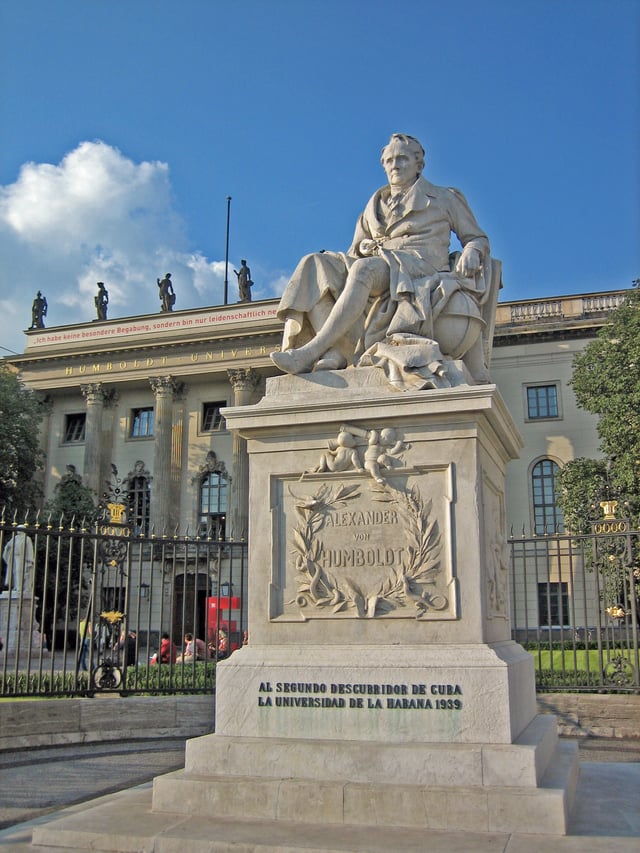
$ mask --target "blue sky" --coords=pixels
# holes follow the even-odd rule
[[[455,4],[418,0],[107,0],[2,0],[0,12],[0,347],[22,352],[34,293],[40,287],[50,303],[46,327],[93,319],[96,281],[104,280],[110,293],[109,318],[159,310],[156,279],[171,270],[177,295],[176,309],[222,304],[227,196],[231,196],[229,302],[238,298],[232,269],[247,257],[254,281],[254,300],[278,295],[300,256],[316,249],[347,249],[357,217],[371,193],[385,182],[378,155],[392,131],[417,135],[427,150],[426,178],[462,189],[504,266],[502,300],[623,288],[640,275],[639,62],[640,3],[636,0],[459,0]]]

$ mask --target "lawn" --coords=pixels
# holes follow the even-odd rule
[[[597,649],[586,650],[582,649],[574,650],[555,650],[529,651],[534,658],[536,669],[541,670],[581,670],[593,672],[598,672],[600,668],[599,654]],[[608,655],[603,651],[603,661],[604,665],[622,656],[633,666],[632,652],[628,650],[611,650]]]

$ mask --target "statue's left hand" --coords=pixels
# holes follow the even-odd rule
[[[481,266],[481,255],[479,249],[467,245],[464,249],[456,265],[455,272],[466,278],[473,278]]]

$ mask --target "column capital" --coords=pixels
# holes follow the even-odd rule
[[[184,383],[170,375],[164,376],[151,377],[149,380],[152,390],[156,396],[169,396],[173,399],[180,396],[184,389]]]
[[[113,389],[109,389],[101,382],[81,384],[80,387],[81,392],[86,399],[88,403],[100,402],[104,405],[109,405],[117,400],[117,392]]]
[[[261,380],[260,374],[253,368],[242,368],[228,369],[227,374],[229,381],[235,392],[246,391],[255,391],[259,385]]]

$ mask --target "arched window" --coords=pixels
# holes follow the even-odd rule
[[[228,485],[227,480],[220,472],[209,472],[202,477],[200,485],[200,527],[201,535],[205,535],[215,539],[225,539],[226,519],[228,507]]]
[[[560,468],[552,459],[542,459],[534,465],[531,474],[534,523],[535,534],[539,535],[559,533],[563,532],[563,518],[561,509],[556,504],[556,488],[557,476]]]

